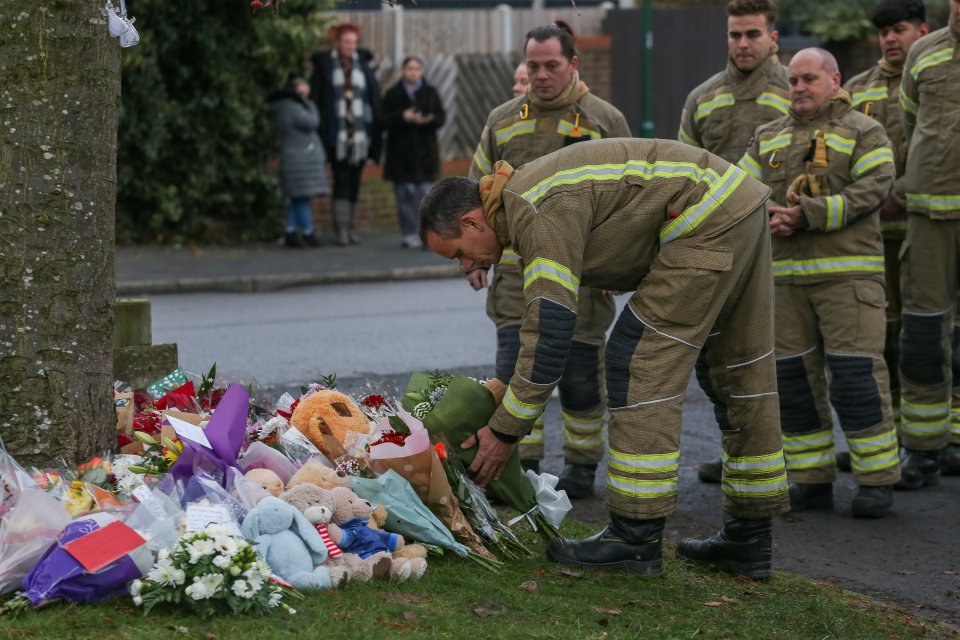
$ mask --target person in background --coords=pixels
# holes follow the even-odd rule
[[[383,178],[394,182],[399,224],[404,248],[422,248],[418,233],[420,203],[440,174],[440,159],[437,132],[445,123],[445,114],[442,102],[436,90],[423,79],[423,61],[415,56],[409,56],[403,60],[401,79],[384,94],[379,118],[386,131],[386,155]]]
[[[268,98],[276,127],[280,145],[280,181],[282,193],[290,201],[287,211],[284,243],[289,248],[318,247],[319,243],[314,232],[311,198],[330,194],[325,172],[326,156],[317,131],[320,121],[318,109],[309,96],[309,85],[304,78],[292,76],[285,87],[271,93]]]
[[[530,82],[525,61],[521,62],[514,71],[514,84],[512,88],[513,94],[515,98],[525,94]]]
[[[362,171],[367,160],[379,161],[381,149],[381,136],[375,117],[379,106],[380,94],[376,79],[368,64],[373,57],[369,51],[358,49],[359,27],[349,23],[342,23],[331,31],[335,49],[316,53],[313,57],[312,94],[319,107],[321,116],[320,135],[332,166],[333,184],[333,214],[337,245],[344,246],[360,243],[354,225]]]

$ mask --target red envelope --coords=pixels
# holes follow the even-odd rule
[[[113,562],[147,542],[136,531],[119,521],[115,521],[105,526],[66,544],[63,548],[79,562],[88,572],[93,573]]]

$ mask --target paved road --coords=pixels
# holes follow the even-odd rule
[[[494,330],[483,314],[484,296],[469,289],[461,279],[327,286],[258,294],[201,294],[153,296],[154,342],[178,342],[182,366],[198,373],[216,360],[219,372],[230,380],[255,380],[273,390],[292,389],[332,372],[338,373],[343,390],[402,389],[412,370],[454,369],[474,375],[491,375],[493,367]],[[896,514],[880,521],[852,520],[847,513],[855,487],[848,474],[837,480],[835,513],[803,513],[775,519],[775,565],[780,569],[832,582],[902,604],[922,615],[960,625],[960,478],[945,478],[939,486],[917,493],[897,493]],[[721,521],[719,486],[698,483],[694,464],[717,455],[720,441],[708,402],[694,382],[689,390],[684,415],[680,469],[681,494],[678,512],[668,520],[667,539],[711,534]],[[602,498],[576,501],[573,517],[601,523],[606,517]],[[562,463],[556,428],[548,431],[546,470],[558,473]],[[548,424],[557,424],[557,402],[548,407]],[[598,480],[596,495],[602,496],[602,481]]]

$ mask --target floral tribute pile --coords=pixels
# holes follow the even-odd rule
[[[418,579],[427,570],[428,554],[450,552],[496,572],[501,563],[529,553],[511,527],[525,521],[545,537],[553,537],[571,505],[550,474],[522,473],[515,455],[500,480],[483,491],[466,471],[476,451],[458,445],[488,422],[499,401],[495,389],[470,378],[439,373],[414,375],[400,399],[374,393],[355,399],[337,390],[335,375],[269,402],[238,384],[217,385],[215,365],[204,375],[189,375],[178,368],[141,391],[115,384],[117,447],[73,468],[65,462],[50,468],[25,468],[0,447],[0,594],[9,594],[0,613],[59,602],[94,603],[128,593],[146,616],[155,608],[174,605],[207,616],[229,613],[296,612],[288,602],[306,590],[340,588],[353,581]],[[521,513],[505,525],[488,500],[489,495]]]

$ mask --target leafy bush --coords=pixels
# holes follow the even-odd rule
[[[876,30],[869,19],[877,0],[846,0],[842,2],[824,2],[820,0],[781,0],[780,5],[780,18],[786,20],[796,20],[803,30],[824,43],[837,42],[873,37]],[[939,22],[939,18],[946,8],[947,0],[926,0],[928,21],[934,29]]]
[[[158,0],[138,0],[132,7],[141,36],[141,45],[123,51],[121,111],[118,138],[117,238],[122,242],[207,242],[268,239],[278,234],[281,203],[274,176],[265,170],[276,146],[266,96],[292,73],[303,73],[305,57],[320,44],[328,19],[320,14],[325,0],[284,0],[279,16],[271,10],[253,12],[246,1],[196,0],[185,4]]]

